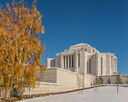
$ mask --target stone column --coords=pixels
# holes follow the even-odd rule
[[[74,56],[74,61],[75,63],[74,64],[75,70],[78,74],[78,53],[79,52],[75,51]]]
[[[106,53],[106,75],[111,75],[111,54],[110,53]]]
[[[64,68],[63,61],[63,56],[61,52],[60,57],[60,67],[63,68]]]
[[[117,57],[115,60],[115,72],[117,72]]]
[[[114,55],[112,55],[111,60],[112,65],[111,66],[111,74],[113,75],[115,71],[115,59]]]
[[[87,66],[88,58],[87,60],[88,56],[88,53],[86,52],[84,52],[84,61],[85,65],[84,63],[85,70],[84,73],[87,73]]]
[[[83,49],[81,52],[80,50],[80,67],[79,72],[85,74],[83,73],[87,73],[87,58],[86,53]]]
[[[50,59],[48,59],[50,58],[46,59],[46,67],[48,68],[52,67],[50,65]]]
[[[69,70],[70,68],[70,55],[68,55],[69,63]]]
[[[112,67],[112,58],[111,57],[112,55],[110,53],[110,75],[112,75],[112,69],[111,71]]]

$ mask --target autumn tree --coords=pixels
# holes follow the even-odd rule
[[[20,0],[19,2],[13,1],[12,3],[6,4],[6,7],[2,8],[0,8],[0,82],[5,89],[6,94],[8,90],[11,91],[20,91],[22,88],[27,87],[35,87],[35,83],[38,77],[38,72],[42,71],[43,68],[45,71],[45,67],[40,67],[40,65],[41,57],[43,53],[45,48],[44,44],[41,44],[41,42],[39,38],[39,34],[44,33],[44,26],[42,26],[41,21],[42,16],[36,7],[35,0],[32,4],[30,8],[24,3],[25,2]],[[15,93],[14,96],[16,96]]]

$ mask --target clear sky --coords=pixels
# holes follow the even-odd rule
[[[118,71],[122,74],[128,74],[128,21],[128,0],[38,0],[38,4],[37,7],[43,16],[42,23],[44,24],[45,28],[45,35],[41,35],[44,37],[46,45],[46,49],[43,56],[43,61],[40,63],[45,63],[45,59],[51,57],[49,58],[54,58],[56,54],[56,53],[63,52],[64,49],[68,49],[70,47],[69,46],[80,43],[87,43],[94,47],[98,50],[102,52],[108,52],[115,53],[115,54],[118,58]],[[2,4],[6,2],[10,2],[12,0],[2,0],[0,3]],[[29,3],[33,0],[25,0]]]

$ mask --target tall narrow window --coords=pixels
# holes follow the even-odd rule
[[[103,58],[101,56],[101,76],[103,73]]]
[[[64,64],[63,63],[65,69],[65,56],[63,56],[63,60]]]
[[[74,67],[74,63],[73,56],[72,54],[72,69]]]
[[[68,56],[66,56],[66,59],[67,63],[66,61],[67,66],[66,66],[68,69]]]
[[[69,68],[71,68],[71,56],[69,54]]]
[[[78,69],[80,66],[80,54],[78,54]]]
[[[89,73],[89,61],[87,61],[87,73]]]
[[[91,75],[91,59],[89,59],[89,72]]]

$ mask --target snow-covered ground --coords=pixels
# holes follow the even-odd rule
[[[84,90],[81,92],[80,91],[78,92],[67,93],[67,94],[54,95],[43,97],[39,97],[25,100],[19,101],[22,102],[128,102],[128,87],[120,87],[119,90],[119,94],[116,93],[116,87],[112,86],[108,86],[104,87],[100,87],[96,89],[92,89]]]

